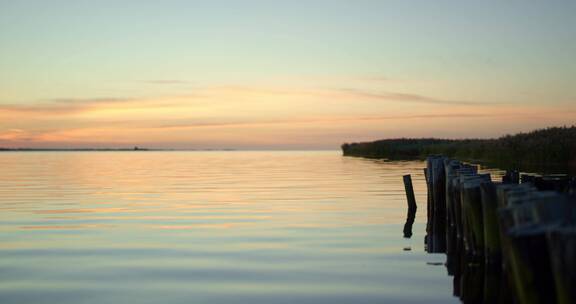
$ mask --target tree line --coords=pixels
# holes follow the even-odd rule
[[[554,172],[576,172],[576,126],[552,127],[512,135],[508,135],[493,139],[447,139],[425,138],[416,139],[412,138],[384,139],[371,142],[346,143],[341,146],[344,156],[356,156],[372,158],[382,158],[392,160],[402,160],[423,159],[430,155],[442,155],[467,161],[482,163],[504,169],[515,169],[527,171],[547,173]]]

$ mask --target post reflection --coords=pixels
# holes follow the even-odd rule
[[[491,264],[459,253],[459,250],[447,255],[447,261],[446,265],[449,275],[453,276],[453,295],[459,298],[463,303],[470,304],[509,303],[513,303],[512,295],[509,283],[505,273],[499,265]]]

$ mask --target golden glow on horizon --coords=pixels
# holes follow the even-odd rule
[[[280,87],[256,87],[226,86],[196,90],[194,94],[159,98],[63,100],[35,105],[19,106],[0,106],[0,117],[3,128],[0,132],[0,143],[4,146],[108,146],[143,145],[166,147],[194,147],[217,146],[227,147],[301,145],[311,145],[315,147],[335,147],[343,141],[409,136],[477,136],[481,137],[498,135],[503,128],[517,130],[518,125],[523,130],[550,125],[569,124],[575,112],[575,107],[559,109],[543,106],[521,106],[509,104],[489,104],[441,99],[414,94],[348,89],[299,89]]]

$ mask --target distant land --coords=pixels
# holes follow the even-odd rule
[[[226,149],[213,149],[209,148],[203,149],[156,149],[136,147],[130,148],[14,148],[0,147],[0,152],[23,152],[46,151],[104,151],[102,152],[111,151],[236,151],[236,149],[224,148]]]
[[[20,151],[24,152],[29,151],[150,151],[151,149],[137,147],[129,148],[10,148],[0,147],[0,151]]]
[[[514,169],[540,173],[576,173],[576,126],[565,127],[551,127],[513,135],[508,135],[493,139],[462,139],[410,138],[384,139],[371,142],[346,143],[341,146],[343,155],[394,160],[404,160],[423,159],[430,155],[443,155],[465,161],[475,162],[504,169]]]

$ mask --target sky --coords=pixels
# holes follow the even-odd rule
[[[77,147],[132,147],[196,149],[215,148],[252,149],[337,149],[341,143],[399,137],[486,138],[551,126],[573,125],[576,120],[576,1],[496,0],[475,1],[449,0],[422,1],[314,0],[307,1],[173,0],[89,0],[0,0],[0,147],[72,148]]]

